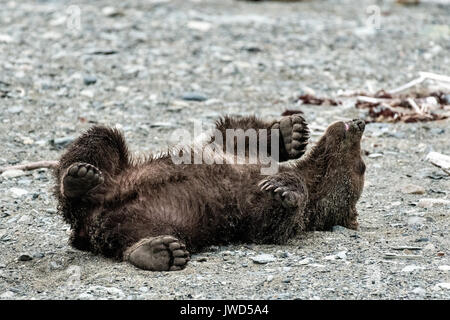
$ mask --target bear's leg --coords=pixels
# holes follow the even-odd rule
[[[183,269],[189,260],[189,253],[184,245],[179,240],[172,236],[165,235],[155,237],[145,238],[139,241],[127,249],[124,253],[124,260],[129,262],[135,266],[141,269],[155,271],[174,271]]]
[[[224,146],[226,146],[226,129],[241,129],[245,131],[249,129],[254,129],[259,133],[260,128],[267,130],[267,141],[268,155],[272,155],[271,146],[271,129],[278,129],[280,138],[279,143],[279,162],[286,161],[290,159],[298,159],[305,153],[307,142],[309,138],[309,130],[305,121],[300,115],[296,114],[294,115],[286,116],[277,121],[271,122],[265,122],[253,116],[241,118],[225,117],[216,122],[216,129],[221,132],[224,140]],[[248,142],[246,142],[246,154],[248,154]]]
[[[97,186],[110,181],[114,176],[118,174],[129,166],[129,157],[127,147],[124,139],[121,133],[115,129],[97,126],[90,129],[85,133],[73,142],[67,151],[61,158],[55,173],[57,178],[58,190],[59,192],[58,196],[62,196],[68,199],[76,199],[82,197],[88,192]]]

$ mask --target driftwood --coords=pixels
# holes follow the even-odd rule
[[[58,161],[39,161],[37,162],[33,162],[25,164],[17,165],[6,167],[0,167],[0,174],[6,171],[13,170],[21,170],[26,171],[33,170],[41,168],[54,168],[58,165]]]

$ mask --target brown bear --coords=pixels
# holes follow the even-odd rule
[[[365,166],[361,157],[360,142],[365,126],[364,121],[358,119],[347,122],[336,122],[331,124],[315,146],[305,154],[309,131],[304,119],[299,115],[290,115],[273,122],[266,122],[254,117],[235,118],[225,117],[216,122],[217,131],[224,132],[228,129],[276,129],[279,134],[278,150],[268,150],[269,154],[277,154],[280,165],[277,173],[267,176],[261,174],[262,163],[246,164],[174,164],[170,152],[142,159],[131,159],[123,136],[117,129],[95,126],[75,140],[61,158],[55,171],[56,185],[54,191],[59,203],[58,207],[65,220],[72,227],[71,245],[82,250],[87,250],[120,260],[125,260],[142,269],[158,271],[183,269],[189,260],[189,254],[198,252],[207,246],[236,243],[282,244],[300,232],[315,230],[330,230],[335,224],[356,230],[358,225],[355,205],[363,190]],[[270,130],[267,136],[268,142],[271,138]]]

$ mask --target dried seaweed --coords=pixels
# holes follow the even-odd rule
[[[300,101],[304,104],[317,105],[327,105],[336,106],[340,104],[340,102],[333,99],[325,98],[319,98],[311,94],[303,94],[298,97],[298,101]]]

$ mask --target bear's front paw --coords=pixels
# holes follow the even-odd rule
[[[287,184],[281,179],[277,177],[272,176],[261,181],[258,185],[262,191],[270,192],[275,199],[281,202],[282,205],[287,208],[297,208],[302,198],[301,194],[293,185]]]

